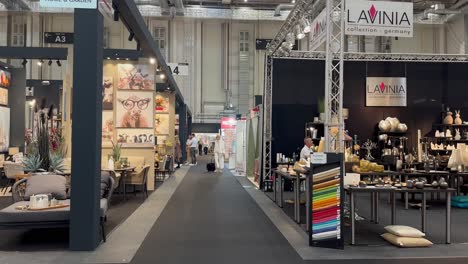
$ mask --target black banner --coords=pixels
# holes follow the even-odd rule
[[[256,49],[259,50],[266,50],[267,45],[273,40],[271,39],[256,39]]]
[[[45,32],[44,35],[44,43],[49,44],[73,44],[74,34],[75,33],[55,32]]]

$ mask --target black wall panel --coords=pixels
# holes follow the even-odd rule
[[[423,134],[432,134],[432,123],[441,123],[441,112],[444,104],[452,109],[461,109],[463,118],[468,121],[468,64],[420,63],[380,62],[345,62],[344,75],[344,107],[349,108],[350,115],[345,124],[351,135],[357,134],[361,141],[368,139],[375,139],[378,121],[389,116],[399,117],[400,121],[408,125],[408,142],[412,148],[416,145],[417,135],[417,129],[421,129]],[[304,124],[313,120],[313,117],[318,115],[317,110],[317,99],[324,96],[324,61],[276,59],[273,65],[274,74],[273,79],[273,153],[281,152],[289,156],[294,151],[303,144],[304,130]],[[407,77],[408,94],[407,99],[407,107],[366,107],[365,89],[367,77]]]

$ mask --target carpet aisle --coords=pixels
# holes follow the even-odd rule
[[[198,166],[192,167],[185,178],[176,191],[133,259],[131,263],[160,263],[169,264],[202,263],[206,264],[215,263],[267,263],[271,264],[280,263],[302,263],[301,259],[286,240],[233,176],[226,170],[222,174],[206,173],[206,161],[200,160]]]

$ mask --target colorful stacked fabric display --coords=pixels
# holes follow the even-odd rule
[[[334,238],[340,238],[340,223],[341,219],[340,214],[341,213],[340,208],[340,167],[319,173],[313,175],[312,214],[312,238],[315,240],[322,240]]]

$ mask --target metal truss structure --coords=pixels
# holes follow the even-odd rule
[[[327,35],[326,39],[325,76],[325,152],[344,152],[344,126],[342,113],[343,105],[343,85],[344,51],[344,0],[327,0],[326,5]]]
[[[402,54],[394,53],[356,53],[344,52],[344,61],[361,61],[398,62],[412,62],[457,63],[468,63],[468,55],[464,54],[410,54],[400,53]],[[294,51],[293,51],[287,56],[274,55],[273,59],[299,59],[322,60],[326,60],[326,52]],[[336,56],[335,59],[339,59]]]
[[[297,0],[296,4],[278,33],[268,47],[268,51],[265,61],[265,78],[263,124],[263,179],[269,179],[271,175],[272,141],[272,91],[273,59],[295,59],[326,60],[326,67],[325,108],[326,114],[325,129],[326,147],[325,151],[342,152],[344,147],[343,140],[343,120],[342,116],[343,90],[343,69],[344,61],[368,61],[391,62],[423,62],[446,63],[468,63],[468,55],[434,54],[412,54],[378,53],[358,53],[344,52],[344,0]],[[306,51],[293,51],[288,54],[276,52],[283,42],[289,32],[293,32],[294,28],[302,17],[306,16],[312,20],[322,11],[326,3],[327,23],[328,27],[326,42],[326,52]]]

